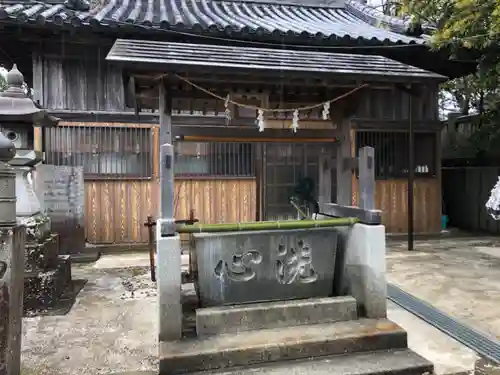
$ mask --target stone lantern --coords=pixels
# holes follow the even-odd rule
[[[24,227],[16,224],[15,173],[9,163],[16,153],[13,143],[0,132],[0,309],[1,313],[0,326],[0,374],[20,374],[21,333],[23,297],[23,284],[25,233]]]
[[[51,223],[49,218],[42,213],[40,202],[34,190],[31,176],[36,165],[42,161],[42,152],[34,150],[34,127],[56,126],[59,120],[49,114],[41,108],[27,95],[23,76],[15,64],[6,76],[7,89],[0,94],[0,131],[3,135],[0,139],[8,140],[15,146],[15,155],[9,163],[15,173],[15,213],[17,224],[25,231],[24,252],[24,288],[23,303],[24,309],[32,311],[49,307],[55,304],[64,290],[71,285],[71,258],[59,255],[59,235],[51,232]],[[12,201],[0,201],[2,210],[4,205],[12,210]],[[0,222],[9,220],[4,213],[0,211]]]
[[[31,217],[40,213],[40,203],[33,189],[33,185],[29,177],[35,165],[42,161],[42,152],[34,150],[34,126],[57,126],[58,120],[39,107],[26,93],[24,85],[24,77],[15,64],[7,75],[7,89],[0,94],[0,131],[15,145],[17,152],[11,163],[16,172],[16,194],[17,198],[16,209],[18,221]]]
[[[12,142],[1,133],[0,134],[0,227],[7,227],[16,225],[16,203],[15,180],[15,173],[12,168],[8,163],[16,154],[15,148]]]

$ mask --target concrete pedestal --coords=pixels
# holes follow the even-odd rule
[[[26,233],[24,251],[25,260],[24,271],[24,311],[34,311],[47,308],[56,304],[63,291],[71,285],[71,262],[69,256],[59,256],[59,238],[58,234],[51,233],[51,225],[50,220],[46,215],[42,214],[40,202],[34,190],[32,175],[33,167],[16,165],[12,167],[16,175],[15,189],[17,198],[16,205],[16,213],[17,223],[25,228]]]
[[[25,229],[21,226],[0,228],[0,374],[4,375],[20,375],[21,337],[22,318],[23,302],[23,282],[24,256],[23,252],[25,237]]]
[[[159,315],[159,341],[174,341],[181,338],[182,328],[181,281],[181,244],[179,235],[168,237],[161,237],[161,219],[157,221],[156,229],[157,257],[157,280]]]
[[[386,297],[387,299],[386,265],[385,255],[386,251],[385,228],[383,225],[374,225],[356,224],[348,230],[345,240],[344,267],[344,271],[342,282],[346,292],[357,300],[360,314],[368,318],[385,318],[387,314]]]
[[[71,285],[71,261],[69,256],[65,256],[59,255],[59,246],[58,235],[51,232],[50,227],[50,219],[41,213],[28,218],[24,217],[18,218],[18,221],[22,223],[26,229],[26,239],[24,249],[25,258],[24,275],[24,310],[37,310],[47,308],[56,304],[63,291]]]

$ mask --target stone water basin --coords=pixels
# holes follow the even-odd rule
[[[205,307],[280,300],[331,296],[333,292],[333,283],[338,235],[338,228],[314,228],[316,229],[254,231],[218,233],[200,233],[194,235],[195,249],[195,268],[197,272],[197,290],[201,305]]]

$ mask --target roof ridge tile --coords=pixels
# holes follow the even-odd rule
[[[299,5],[303,0],[103,0],[99,7],[83,12],[61,8],[61,3],[53,4],[37,2],[23,2],[0,4],[0,22],[22,24],[29,22],[41,28],[48,24],[63,27],[99,27],[99,31],[113,33],[120,29],[140,27],[142,32],[149,27],[154,33],[161,29],[179,29],[183,32],[193,32],[199,34],[238,38],[251,35],[255,38],[283,36],[292,37],[308,37],[316,40],[327,39],[330,43],[336,40],[353,45],[407,44],[424,43],[425,39],[421,38],[417,35],[408,35],[404,21],[384,19],[380,21],[362,4],[354,4],[356,0],[315,0],[315,4],[340,4],[346,2],[346,7],[320,6],[307,6]],[[283,6],[291,2],[298,3]]]

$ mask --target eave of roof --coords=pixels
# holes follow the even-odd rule
[[[375,77],[384,77],[394,79],[432,79],[438,81],[445,81],[447,77],[380,56],[331,53],[281,49],[255,48],[220,45],[211,45],[163,42],[146,40],[135,40],[117,39],[105,60],[116,62],[149,64],[183,70],[187,67],[207,67],[211,69],[224,68],[242,70],[262,70],[296,73],[309,73],[317,75],[340,75]]]
[[[86,12],[71,11],[62,3],[22,2],[0,5],[0,22],[37,25],[39,27],[50,25],[63,28],[74,27],[104,28],[110,32],[120,29],[132,29],[136,27],[156,31],[164,29],[209,34],[226,35],[235,37],[247,34],[282,36],[299,36],[317,39],[365,41],[369,45],[392,44],[424,44],[425,38],[408,35],[409,27],[404,21],[385,16],[354,0],[347,0],[340,6],[320,6],[284,5],[277,0],[266,2],[260,1],[218,0],[104,0],[101,5]]]

